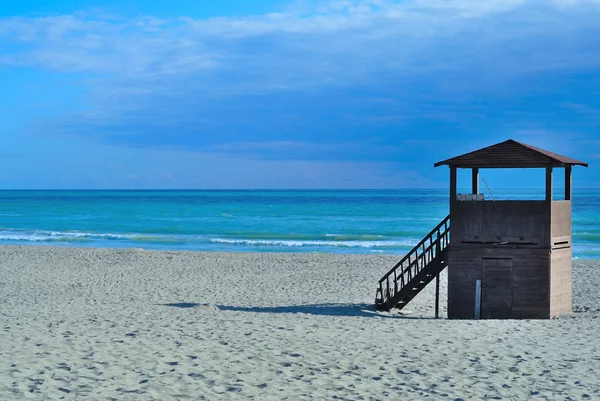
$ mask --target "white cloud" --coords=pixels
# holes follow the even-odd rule
[[[402,2],[383,0],[365,1],[327,1],[311,5],[297,3],[282,13],[242,17],[198,20],[187,18],[163,20],[152,17],[120,18],[89,13],[39,18],[9,18],[0,20],[0,41],[9,45],[0,61],[15,65],[32,65],[64,71],[108,72],[120,76],[154,78],[177,74],[191,74],[209,70],[242,67],[265,74],[269,67],[296,67],[285,76],[294,82],[300,76],[312,79],[325,75],[328,79],[366,76],[374,69],[387,68],[393,71],[415,73],[420,68],[448,68],[450,63],[458,63],[447,50],[465,56],[464,44],[474,51],[485,51],[485,46],[513,40],[528,41],[527,35],[551,34],[550,30],[569,29],[573,32],[586,21],[561,20],[561,13],[574,10],[582,12],[592,7],[596,15],[588,15],[588,22],[597,20],[600,12],[593,2],[583,0],[544,2],[529,0],[491,0],[480,2],[461,0],[422,0]],[[439,64],[432,59],[441,52]],[[442,49],[453,45],[456,49]]]
[[[187,146],[229,147],[262,153],[274,153],[274,144],[287,151],[296,148],[311,154],[340,143],[340,138],[355,135],[337,148],[355,154],[354,142],[393,153],[410,125],[420,121],[419,129],[430,129],[428,122],[468,126],[496,112],[495,101],[550,91],[555,80],[600,69],[598,42],[600,35],[600,2],[589,0],[491,0],[483,1],[461,0],[336,0],[295,2],[282,12],[244,17],[199,19],[186,18],[160,19],[152,16],[128,17],[89,12],[53,17],[0,19],[0,64],[37,67],[66,73],[80,72],[91,89],[87,111],[67,116],[58,122],[40,124],[43,129],[77,133],[129,145],[174,147]],[[513,131],[532,110],[504,110],[506,115],[494,116],[492,122],[507,123]],[[380,132],[385,123],[396,130],[393,134]],[[552,128],[533,125],[525,128],[546,131]],[[223,139],[200,139],[218,133]]]

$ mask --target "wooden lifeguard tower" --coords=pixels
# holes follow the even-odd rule
[[[450,214],[409,253],[380,280],[376,296],[376,307],[381,310],[403,307],[430,282],[436,277],[436,318],[438,313],[439,273],[448,265],[448,318],[526,319],[550,318],[572,311],[572,247],[571,230],[572,166],[579,165],[588,167],[586,163],[512,140],[507,141],[436,163],[434,166],[448,165],[450,169]],[[545,200],[503,200],[485,199],[479,192],[479,171],[483,168],[543,168],[546,173]],[[472,170],[472,190],[470,194],[457,194],[457,171],[460,167]],[[565,168],[564,198],[553,200],[553,168]]]

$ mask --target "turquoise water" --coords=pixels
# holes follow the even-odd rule
[[[0,244],[23,244],[102,247],[132,247],[148,249],[277,252],[308,252],[404,254],[448,214],[448,194],[446,190],[348,191],[0,191]],[[600,190],[575,190],[573,205],[574,258],[600,258],[600,223],[597,218],[600,207]],[[500,191],[494,194],[496,199],[539,199],[544,194],[539,191]]]

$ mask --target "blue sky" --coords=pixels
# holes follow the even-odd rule
[[[337,0],[309,1],[247,0],[210,2],[174,0],[168,2],[75,0],[63,1],[24,0],[0,4],[0,188],[134,188],[446,188],[449,169],[432,167],[434,162],[511,138],[589,162],[592,166],[574,170],[574,183],[579,188],[598,187],[600,148],[600,0],[489,0],[481,3],[468,0]],[[521,170],[481,172],[491,188],[543,186],[543,174]]]

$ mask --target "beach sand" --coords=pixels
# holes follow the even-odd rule
[[[398,261],[398,257],[357,255],[177,252],[135,250],[1,246],[0,251],[0,400],[46,399],[137,400],[292,400],[315,399],[361,400],[478,399],[547,400],[600,400],[600,261],[574,261],[574,314],[555,320],[458,321],[434,318],[434,284],[430,284],[400,315],[374,312],[373,304],[377,280]],[[445,317],[446,279],[441,279],[441,314]]]

